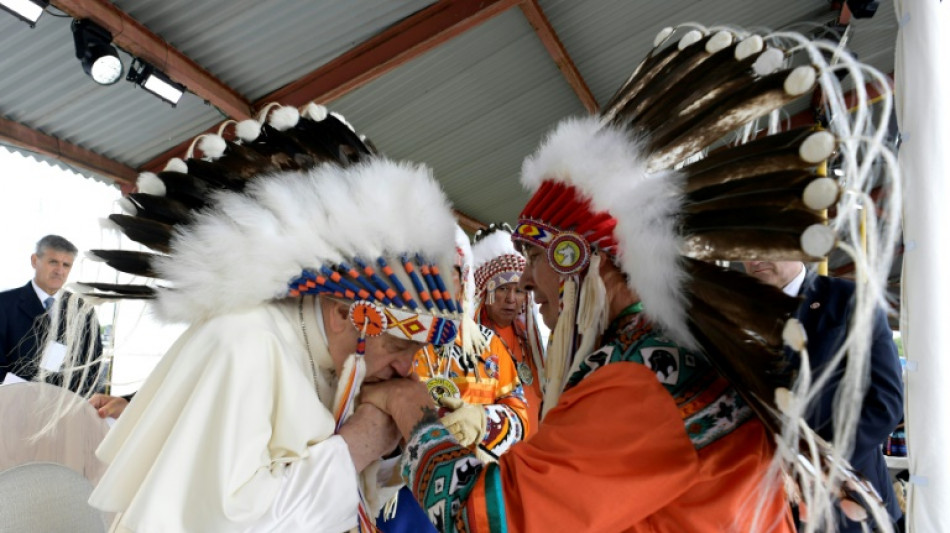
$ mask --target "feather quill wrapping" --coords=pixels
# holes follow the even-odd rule
[[[149,194],[139,193],[131,193],[126,198],[131,202],[135,208],[134,215],[154,221],[171,225],[187,223],[191,218],[191,210],[182,203],[178,201],[165,196],[157,196]]]
[[[127,250],[104,250],[94,249],[88,251],[87,255],[91,260],[104,262],[118,271],[134,275],[153,278],[158,276],[152,265],[161,255],[152,253]]]
[[[186,173],[171,171],[164,171],[157,174],[144,173],[139,176],[138,185],[139,192],[159,196],[164,196],[182,203],[191,209],[198,209],[206,205],[206,198],[209,192],[209,187],[206,183],[195,178]]]
[[[817,163],[831,157],[835,146],[831,143],[831,149],[807,150],[808,158],[803,157],[803,147],[815,132],[810,128],[800,128],[794,130],[766,136],[743,145],[717,151],[700,160],[681,169],[686,178],[685,191],[691,193],[700,189],[732,181],[784,171],[813,169]]]
[[[139,217],[120,214],[112,214],[107,218],[120,227],[123,233],[131,239],[159,252],[168,253],[170,249],[169,244],[171,239],[172,229],[171,225]]]
[[[798,98],[814,85],[814,71],[809,67],[800,67],[792,71],[783,71],[764,77],[737,91],[723,94],[721,98],[708,101],[706,105],[690,114],[667,121],[650,130],[648,150],[650,154],[649,169],[654,170],[670,168],[677,162],[701,150],[742,125],[767,114],[773,109],[783,106]],[[807,78],[792,91],[787,90],[789,80],[796,75]],[[808,74],[797,74],[811,71],[811,84],[807,80]]]
[[[157,293],[156,288],[145,285],[119,284],[85,282],[76,284],[77,291],[85,296],[99,298],[122,299],[152,299],[156,297]]]
[[[611,121],[622,107],[628,105],[629,101],[637,94],[665,67],[676,59],[681,50],[674,46],[668,46],[657,51],[656,46],[649,54],[636,68],[630,77],[610,99],[603,109],[601,115],[605,121]]]

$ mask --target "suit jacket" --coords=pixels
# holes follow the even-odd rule
[[[0,383],[9,371],[27,380],[33,380],[38,372],[39,359],[38,352],[50,323],[49,317],[29,282],[21,288],[0,292]],[[88,335],[92,335],[95,343],[93,354],[97,361],[101,355],[102,348],[99,334],[98,323],[93,312],[86,320],[82,339],[83,345]],[[85,383],[81,383],[77,377],[69,386],[72,391],[83,393],[94,388],[99,366],[95,363],[88,373],[88,377]],[[64,291],[58,340],[62,342],[65,326],[66,301],[75,295]],[[48,382],[58,385],[62,385],[62,376],[56,374],[49,377]]]
[[[880,446],[901,420],[903,413],[903,387],[900,364],[892,333],[883,310],[878,309],[874,317],[871,348],[869,387],[864,399],[855,438],[854,451],[850,459],[852,466],[866,477],[881,495],[892,518],[896,520],[901,514]],[[844,340],[853,307],[854,283],[848,280],[825,277],[809,272],[801,289],[804,300],[798,312],[798,319],[802,322],[808,337],[808,351],[811,367],[817,371],[823,370]],[[834,429],[832,420],[836,393],[844,367],[842,363],[823,392],[810,407],[808,423],[824,439],[832,441]],[[839,531],[861,531],[858,524],[850,521]]]

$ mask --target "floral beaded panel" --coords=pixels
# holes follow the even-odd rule
[[[732,431],[753,416],[753,412],[733,387],[713,369],[702,356],[683,349],[654,329],[637,306],[617,319],[604,335],[602,347],[585,357],[578,369],[570,376],[566,389],[570,389],[597,370],[609,364],[626,363],[642,364],[654,372],[657,378],[670,394],[684,420],[684,428],[697,450],[701,449]]]

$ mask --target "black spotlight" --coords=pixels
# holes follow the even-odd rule
[[[112,85],[121,78],[123,69],[122,64],[115,47],[111,46],[112,36],[108,31],[87,19],[73,20],[72,27],[77,58],[82,62],[84,71],[96,82],[103,85]]]
[[[37,21],[43,13],[48,4],[47,0],[0,0],[0,8],[9,12],[18,18],[26,22],[33,28]]]
[[[135,58],[131,65],[126,79],[142,87],[170,104],[174,107],[179,101],[186,90],[184,85],[174,82],[164,73],[138,58]]]

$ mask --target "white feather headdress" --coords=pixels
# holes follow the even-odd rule
[[[774,289],[708,262],[716,260],[819,261],[836,247],[852,257],[862,279],[847,340],[848,364],[842,386],[853,393],[866,369],[869,318],[878,305],[886,305],[883,290],[898,233],[900,183],[892,152],[881,142],[890,114],[890,100],[884,98],[880,114],[870,112],[865,84],[872,81],[883,95],[890,92],[884,77],[833,45],[788,32],[762,36],[689,24],[661,31],[655,47],[595,118],[564,120],[523,165],[522,182],[533,195],[521,214],[514,239],[545,249],[550,267],[562,275],[562,310],[548,350],[548,388],[565,382],[572,368],[590,352],[587,340],[603,331],[604,298],[597,274],[597,251],[604,251],[625,274],[629,288],[641,299],[644,314],[680,345],[699,350],[736,389],[781,443],[777,461],[792,469],[805,489],[809,513],[819,523],[831,522],[830,502],[848,468],[839,451],[849,449],[858,405],[840,406],[835,448],[819,443],[799,423],[808,400],[828,378],[798,384],[794,395],[784,395],[790,382],[779,369],[784,360],[782,332],[793,333],[796,302]],[[827,131],[809,127],[782,132],[775,122],[750,141],[753,122],[814,91],[821,91]],[[858,88],[850,101],[845,98],[836,75],[847,71]],[[854,489],[870,514],[882,511],[873,493]],[[887,187],[887,206],[874,206],[872,188]],[[836,219],[830,225],[821,211],[836,204]],[[824,174],[826,160],[836,167],[837,182]],[[867,249],[860,247],[862,228],[869,228]],[[737,130],[745,132],[733,146],[726,142]],[[558,394],[545,392],[545,409]],[[827,368],[837,368],[845,348]],[[776,405],[776,395],[793,399]]]
[[[254,306],[270,300],[314,292],[368,305],[351,311],[372,314],[372,323],[416,341],[442,343],[454,338],[462,312],[442,274],[452,267],[454,218],[446,198],[426,167],[393,162],[375,155],[344,119],[312,103],[301,110],[272,104],[264,107],[258,119],[234,124],[235,141],[223,138],[232,121],[223,124],[218,135],[206,134],[195,140],[187,161],[173,160],[163,172],[141,176],[141,192],[130,195],[126,203],[129,214],[114,214],[108,218],[129,237],[160,253],[96,250],[91,255],[122,271],[165,280],[164,287],[88,284],[100,298],[157,298],[159,315],[169,320],[191,322]]]

